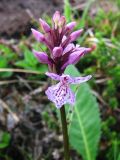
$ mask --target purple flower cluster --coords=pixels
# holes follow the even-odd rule
[[[75,22],[71,22],[67,24],[66,25],[66,20],[64,16],[61,16],[59,12],[57,11],[56,11],[53,16],[52,21],[52,27],[49,26],[44,20],[40,19],[40,24],[43,31],[43,33],[41,33],[38,31],[34,29],[32,29],[32,32],[34,36],[37,41],[42,43],[46,45],[47,46],[49,50],[49,54],[45,53],[46,52],[33,51],[34,55],[38,58],[38,60],[42,63],[48,64],[49,66],[50,71],[54,71],[58,74],[61,75],[64,71],[67,66],[71,64],[76,64],[83,55],[91,51],[91,48],[80,47],[79,45],[74,45],[72,42],[76,40],[81,34],[83,30],[81,29],[77,31],[73,31],[74,28],[76,24]]]
[[[49,70],[54,73],[47,72],[46,75],[55,80],[59,81],[59,83],[48,88],[45,93],[48,97],[48,99],[55,103],[55,104],[57,108],[61,108],[64,104],[68,103],[72,105],[74,105],[75,101],[75,95],[70,88],[70,84],[79,84],[88,81],[91,77],[91,75],[84,77],[71,77],[68,75],[63,75],[64,71],[68,65],[72,64],[76,64],[83,55],[91,51],[93,49],[89,48],[81,47],[78,45],[74,45],[72,42],[76,40],[81,34],[83,30],[81,29],[77,31],[73,31],[74,28],[76,24],[75,22],[71,22],[67,24],[66,25],[66,20],[64,16],[61,16],[59,12],[57,11],[56,11],[53,16],[52,21],[52,29],[44,20],[40,19],[40,21],[41,27],[44,33],[41,33],[34,29],[32,29],[32,32],[37,41],[42,43],[46,45],[47,46],[49,50],[49,54],[45,53],[46,52],[33,51],[34,54],[41,63],[48,64],[49,68]]]

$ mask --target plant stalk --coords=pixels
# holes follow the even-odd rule
[[[69,144],[68,132],[67,127],[66,115],[65,110],[65,106],[62,106],[60,109],[61,120],[62,128],[63,136],[64,150],[64,159],[66,160],[70,160]]]

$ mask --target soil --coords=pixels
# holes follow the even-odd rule
[[[41,17],[41,13],[42,15],[44,14],[42,13],[51,15],[53,14],[55,10],[62,10],[62,1],[54,0],[44,0],[46,1],[40,0],[9,0],[9,2],[8,4],[8,0],[0,0],[0,36],[10,38],[11,36],[16,38],[22,34],[27,34],[27,36],[30,32],[30,29],[32,24],[32,20],[33,18],[37,19]]]
[[[1,37],[10,38],[18,38],[22,36],[23,35],[29,35],[31,32],[31,28],[33,24],[33,21],[37,20],[37,22],[39,18],[46,14],[48,15],[52,15],[56,10],[63,11],[63,0],[39,0],[9,0],[9,2],[8,4],[8,0],[0,0],[0,35]],[[90,10],[90,15],[93,16],[98,12],[99,8],[103,8],[106,12],[112,9],[112,10],[116,10],[116,7],[114,7],[113,3],[110,3],[106,1],[102,0],[99,0],[94,2]],[[72,7],[77,10],[80,11],[80,15],[81,15],[88,1],[86,0],[70,0]]]
[[[14,160],[27,160],[29,156],[30,157],[34,160],[45,160],[49,159],[54,160],[63,160],[62,136],[59,122],[57,118],[56,112],[52,111],[51,106],[50,107],[48,102],[49,102],[46,97],[45,98],[43,94],[44,90],[44,86],[42,92],[38,94],[36,94],[30,98],[29,95],[28,88],[27,88],[22,84],[16,84],[18,85],[7,86],[9,87],[3,86],[0,93],[0,132],[6,131],[10,132],[11,136],[10,145],[6,148],[1,150],[0,160],[7,160],[6,158],[2,157],[2,155],[6,155],[7,156]],[[75,151],[71,149],[71,155],[72,159],[77,160],[82,160],[77,155]],[[16,111],[11,114],[10,110]],[[50,116],[46,117],[46,114]],[[42,89],[42,86],[39,87]],[[17,120],[15,117],[16,114]],[[32,94],[34,91],[33,89]],[[23,90],[24,87],[24,92]]]

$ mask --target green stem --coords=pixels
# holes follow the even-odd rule
[[[63,136],[64,150],[64,156],[65,160],[70,160],[69,146],[68,132],[67,127],[66,117],[65,108],[63,105],[60,110],[61,118],[62,128]]]

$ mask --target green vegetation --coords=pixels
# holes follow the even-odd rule
[[[81,59],[77,66],[76,66],[80,73],[85,75],[89,74],[93,74],[93,79],[88,84],[82,85],[78,91],[83,99],[77,101],[77,109],[79,109],[72,113],[72,118],[69,131],[71,146],[77,151],[79,155],[83,157],[83,160],[94,160],[95,158],[99,160],[101,156],[106,160],[120,160],[120,100],[120,92],[119,94],[120,86],[120,11],[118,10],[115,12],[110,11],[106,13],[103,9],[99,9],[94,17],[89,16],[89,11],[91,4],[95,1],[90,1],[81,16],[76,10],[70,8],[69,0],[65,0],[64,13],[69,22],[73,20],[77,21],[76,29],[80,28],[85,27],[84,34],[78,39],[78,43],[82,46],[86,46],[90,47],[94,46],[95,49],[90,53]],[[43,73],[47,71],[47,66],[39,63],[32,53],[32,47],[41,50],[48,51],[44,46],[32,41],[32,46],[27,46],[25,40],[21,39],[19,43],[17,44],[18,50],[11,48],[11,45],[4,44],[0,44],[0,69],[7,68],[19,68],[27,70],[40,71],[38,72]],[[49,128],[53,130],[57,130],[58,128],[57,124],[51,119],[46,110],[43,113],[43,118],[47,124]],[[10,138],[10,134],[5,132],[0,137],[0,150],[9,146]],[[0,79],[3,80],[11,79],[15,77],[15,73],[11,71],[12,72],[0,72]],[[28,75],[26,79],[35,79],[39,80],[41,77],[37,75]],[[79,74],[79,72],[74,68],[68,69],[67,73],[70,72]],[[88,123],[95,123],[94,128],[89,128]],[[116,0],[114,3],[120,8],[120,1]],[[100,107],[101,121],[100,123],[100,117],[98,107]],[[97,100],[93,99],[95,95]],[[79,140],[77,142],[76,136]],[[49,16],[48,18],[48,24],[49,22]],[[45,78],[43,74],[42,78]],[[75,120],[79,118],[79,121]]]

